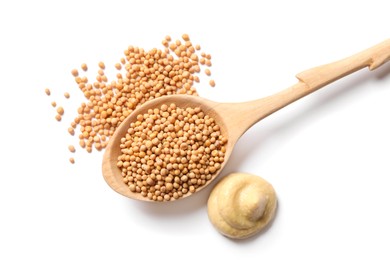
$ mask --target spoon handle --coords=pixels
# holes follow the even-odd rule
[[[390,39],[385,41],[368,49],[346,58],[335,62],[310,69],[302,72],[296,75],[296,76],[300,81],[305,83],[310,90],[314,91],[336,80],[354,72],[368,66],[370,70],[373,70],[390,60]]]
[[[241,123],[238,130],[239,136],[257,122],[278,110],[299,99],[313,92],[334,81],[365,67],[369,67],[370,70],[373,70],[390,60],[390,38],[388,40],[361,52],[341,60],[335,62],[310,69],[302,72],[297,75],[299,82],[292,86],[282,91],[271,96],[256,100],[238,104],[234,107],[238,110],[236,117],[233,117],[231,124],[234,124],[234,120],[239,118]],[[230,109],[231,104],[227,104],[226,109]],[[249,115],[243,119],[243,114]]]

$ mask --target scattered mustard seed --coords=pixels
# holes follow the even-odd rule
[[[173,51],[175,51],[177,47],[178,46],[174,43],[172,43],[169,45],[169,49]]]
[[[161,42],[163,46],[168,47],[169,47],[169,42],[165,39],[163,40],[161,41],[163,42]]]
[[[188,34],[184,34],[183,33],[182,38],[184,41],[189,41],[190,39]]]
[[[52,101],[51,103],[52,107],[56,107],[56,105],[57,105],[55,101]]]
[[[104,73],[103,69],[99,69],[98,72],[99,75],[102,76],[104,75]]]
[[[86,63],[82,63],[81,65],[81,69],[84,71],[87,71],[88,69],[88,67]]]
[[[105,66],[104,61],[103,63],[102,61],[98,63],[99,68],[103,70],[104,68],[105,70]]]
[[[75,133],[75,132],[73,127],[69,127],[68,130],[69,134],[74,135]]]
[[[194,81],[199,83],[200,81],[199,77],[198,76],[194,76]]]
[[[121,70],[122,67],[120,63],[116,63],[115,66],[115,67],[117,70]]]
[[[208,77],[209,76],[211,75],[211,71],[209,69],[205,69],[205,73]]]
[[[68,148],[70,152],[74,153],[75,151],[75,147],[73,145],[69,145]]]
[[[68,99],[70,96],[71,95],[67,92],[65,92],[64,95],[64,97]]]
[[[71,72],[71,74],[75,77],[76,77],[80,74],[79,73],[77,69],[73,69]]]
[[[78,76],[76,77],[75,78],[75,82],[78,84],[82,82],[82,78]]]
[[[70,158],[69,159],[70,163],[74,164],[75,163],[75,159],[72,157]]]
[[[61,106],[57,108],[57,113],[62,116],[64,114],[64,110],[63,107],[62,108]]]
[[[200,72],[198,57],[193,48],[192,43],[188,41],[183,43],[178,40],[173,42],[168,47],[179,55],[176,59],[169,50],[165,51],[154,48],[149,51],[133,46],[129,46],[124,52],[125,55],[123,67],[125,70],[125,74],[117,73],[117,80],[109,83],[107,77],[103,74],[103,70],[101,65],[95,82],[91,84],[86,84],[87,80],[83,81],[79,80],[78,86],[83,92],[88,101],[80,106],[78,110],[79,115],[75,118],[74,123],[81,126],[79,138],[84,148],[91,152],[93,148],[100,149],[104,149],[108,143],[108,139],[119,125],[133,110],[147,101],[164,95],[181,94],[197,95],[197,91],[193,86],[194,82],[199,82],[199,77],[193,74]],[[171,37],[166,37],[165,41],[171,41]]]
[[[137,108],[149,100],[163,96],[178,94],[198,95],[193,83],[199,82],[199,77],[195,74],[201,71],[200,66],[206,63],[206,53],[203,58],[203,64],[199,60],[200,45],[193,45],[188,34],[183,34],[181,38],[185,41],[173,40],[168,34],[162,42],[163,49],[154,48],[148,51],[136,46],[128,46],[124,51],[124,55],[115,66],[119,70],[123,70],[123,73],[117,73],[115,79],[109,81],[104,72],[106,65],[102,62],[98,63],[99,68],[94,82],[90,82],[86,76],[79,76],[79,72],[76,68],[71,71],[75,81],[87,100],[80,104],[77,115],[71,123],[68,129],[69,134],[79,137],[79,146],[91,153],[93,149],[100,150],[106,147],[110,138],[120,123]],[[56,103],[52,101],[52,106],[57,108],[56,120],[61,121],[65,110],[61,107],[57,107]],[[157,196],[159,201],[174,198],[178,198],[179,194],[173,195],[166,194],[162,196]],[[146,150],[156,145],[156,140],[144,143]],[[81,71],[88,71],[87,63],[81,63]],[[186,187],[188,192],[195,188]],[[81,132],[76,134],[76,129]],[[63,94],[68,98],[68,94]],[[172,187],[167,185],[168,189]]]
[[[198,61],[198,57],[194,52],[192,55],[191,53],[190,59],[194,61]]]
[[[84,140],[82,138],[79,142],[80,147],[85,148],[86,145]]]
[[[46,88],[45,91],[46,95],[50,96],[51,94],[51,93],[50,89]]]
[[[210,80],[209,83],[211,87],[215,87],[215,85],[216,85],[214,80]]]

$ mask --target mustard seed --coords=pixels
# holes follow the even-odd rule
[[[50,96],[51,94],[51,93],[50,89],[46,88],[45,91],[46,95]]]
[[[198,61],[198,56],[194,53],[189,57],[194,61]]]
[[[200,82],[199,77],[198,76],[194,76],[194,81],[196,82]]]
[[[52,102],[51,103],[52,107],[56,107],[56,105],[57,105],[55,101],[54,101]]]
[[[55,118],[57,121],[61,121],[62,119],[61,115],[59,114],[58,113],[55,117]]]
[[[215,87],[215,85],[216,85],[214,80],[210,80],[209,83],[211,87]]]
[[[61,106],[57,108],[57,113],[62,116],[64,114],[64,110],[63,107],[62,108]]]
[[[74,128],[70,127],[68,129],[69,134],[74,135],[75,133]]]
[[[82,138],[79,142],[80,147],[85,148],[86,146],[85,142]]]
[[[117,70],[121,70],[122,66],[120,63],[116,63],[115,66],[115,67]]]
[[[163,40],[162,41],[162,45],[166,47],[170,46],[169,45],[169,42],[165,39]]]
[[[84,71],[87,71],[88,69],[88,68],[86,63],[82,63],[81,65],[81,69]]]
[[[75,163],[75,159],[72,157],[70,158],[69,159],[70,163],[74,164]]]
[[[175,51],[177,47],[178,46],[174,43],[172,43],[169,45],[169,49],[173,51]]]
[[[75,151],[75,147],[73,145],[69,145],[68,148],[70,152],[74,153]]]
[[[77,69],[73,69],[72,71],[71,69],[71,74],[75,77],[76,77],[80,74],[79,73]]]
[[[205,69],[205,73],[208,77],[209,76],[211,75],[211,71],[209,69]]]
[[[190,39],[188,34],[184,34],[183,33],[182,38],[184,41],[189,41]]]
[[[71,95],[67,92],[65,92],[64,95],[64,97],[68,99],[70,96]]]
[[[103,70],[104,68],[105,70],[105,66],[104,62],[100,61],[98,64],[99,68]]]

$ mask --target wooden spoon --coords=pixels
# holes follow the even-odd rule
[[[366,50],[339,61],[325,65],[310,69],[300,73],[296,77],[300,80],[296,84],[282,91],[271,96],[248,102],[240,103],[218,103],[198,97],[186,95],[174,95],[161,97],[147,102],[128,116],[117,129],[111,138],[104,154],[102,167],[104,179],[113,190],[129,198],[145,201],[154,202],[138,193],[131,192],[128,186],[123,181],[120,169],[116,166],[118,157],[121,153],[120,148],[120,140],[125,134],[131,122],[136,121],[136,115],[146,113],[148,109],[158,108],[163,104],[175,103],[179,107],[199,107],[207,114],[214,118],[221,129],[222,134],[228,138],[224,162],[221,167],[205,185],[197,189],[198,192],[203,189],[216,178],[226,164],[238,139],[253,125],[262,119],[291,103],[309,94],[334,81],[351,73],[368,66],[370,70],[373,70],[390,60],[390,39]],[[189,191],[183,198],[192,195]]]

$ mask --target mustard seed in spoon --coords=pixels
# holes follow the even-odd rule
[[[223,137],[214,119],[207,115],[198,107],[191,107],[181,108],[172,103],[168,105],[164,104],[158,108],[150,109],[145,113],[136,115],[136,121],[131,123],[125,136],[121,138],[120,147],[122,152],[118,157],[117,165],[120,169],[124,181],[132,192],[140,193],[142,196],[154,201],[168,201],[179,198],[188,193],[193,193],[207,182],[212,179],[212,175],[220,169],[225,157],[227,139]]]

